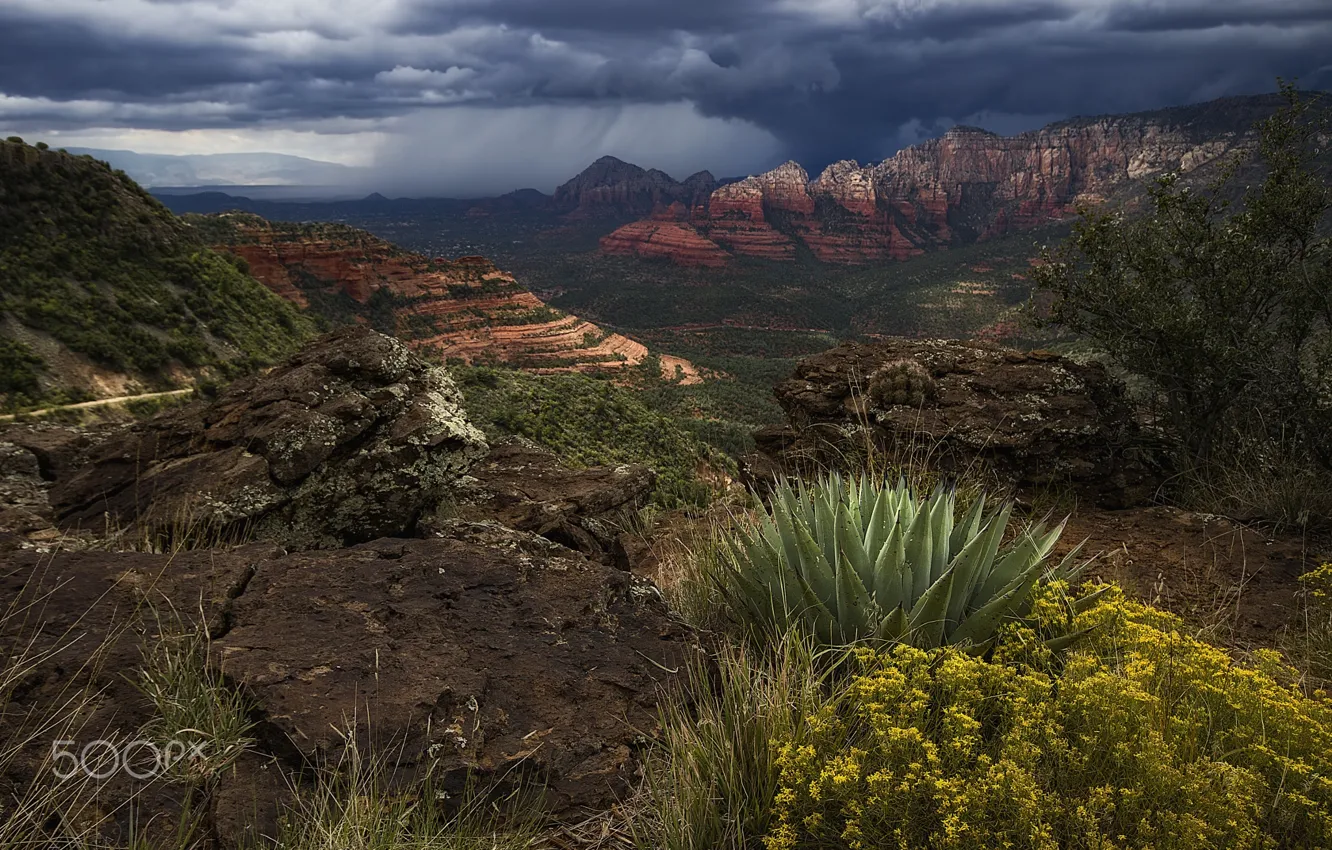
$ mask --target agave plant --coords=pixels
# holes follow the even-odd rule
[[[781,631],[800,625],[825,644],[842,645],[865,641],[901,641],[925,648],[964,643],[981,650],[990,645],[1004,618],[1025,615],[1036,582],[1054,577],[1071,578],[1080,570],[1072,568],[1081,544],[1053,568],[1046,562],[1065,525],[1036,524],[1002,546],[1012,511],[1011,502],[987,514],[984,497],[977,499],[960,522],[955,522],[955,494],[941,489],[920,499],[901,481],[895,486],[835,475],[811,483],[780,481],[769,507],[756,526],[727,541],[729,562],[722,587],[738,609],[756,625]],[[1060,638],[1062,645],[1077,635]]]

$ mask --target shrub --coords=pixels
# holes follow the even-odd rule
[[[901,482],[895,487],[869,479],[844,479],[836,474],[807,483],[780,482],[766,511],[752,528],[740,531],[730,546],[729,564],[716,575],[740,620],[763,635],[780,634],[796,626],[826,644],[846,644],[864,641],[903,641],[928,648],[948,643],[987,649],[1005,618],[1024,612],[1031,592],[1045,572],[1067,575],[1078,548],[1051,570],[1045,562],[1062,531],[1062,525],[1047,532],[1042,523],[1024,531],[1011,543],[1001,547],[1012,505],[985,514],[985,498],[977,499],[960,523],[956,523],[953,492],[940,490],[922,499]]]
[[[1236,664],[1224,651],[1187,636],[1178,617],[1126,600],[1118,589],[1110,589],[1097,604],[1073,619],[1071,627],[1094,629],[1080,646],[1058,663],[1035,637],[1069,628],[1057,583],[1043,592],[1035,603],[1036,628],[1009,628],[997,654],[1000,663],[982,661],[949,647],[930,652],[906,646],[859,653],[860,668],[843,692],[808,717],[808,738],[777,742],[781,778],[767,850],[813,847],[1049,848],[1316,848],[1332,842],[1332,705],[1324,696],[1308,697],[1294,684],[1295,673],[1270,650],[1255,654],[1254,664]]]
[[[1292,653],[1301,663],[1302,669],[1315,680],[1323,684],[1332,683],[1332,563],[1327,563],[1300,576],[1304,604],[1302,628],[1295,631],[1290,647]]]
[[[1242,205],[1231,203],[1242,162],[1232,160],[1201,193],[1185,185],[1178,174],[1163,175],[1149,192],[1151,210],[1145,217],[1129,218],[1119,211],[1084,210],[1069,242],[1043,255],[1046,263],[1032,271],[1037,288],[1051,296],[1047,321],[1095,342],[1121,367],[1151,383],[1162,419],[1186,466],[1203,466],[1256,442],[1274,456],[1276,447],[1286,444],[1325,467],[1332,466],[1332,298],[1332,242],[1324,231],[1332,193],[1315,168],[1320,128],[1292,87],[1281,85],[1289,104],[1258,126],[1257,164],[1266,174],[1258,185],[1244,191]]]
[[[658,475],[652,501],[663,507],[700,507],[709,503],[716,489],[699,473],[711,470],[731,471],[733,464],[669,417],[648,407],[637,395],[606,380],[578,374],[534,375],[515,370],[486,367],[455,367],[450,371],[465,395],[470,418],[492,438],[516,434],[547,447],[573,466],[612,465],[639,463],[650,466]]]

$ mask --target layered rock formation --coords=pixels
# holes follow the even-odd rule
[[[644,257],[667,258],[683,266],[719,267],[725,265],[730,255],[716,243],[701,235],[690,224],[668,221],[646,220],[625,225],[600,240],[600,247],[604,253]]]
[[[840,264],[906,258],[930,249],[968,243],[1070,217],[1079,204],[1103,202],[1139,185],[1147,178],[1170,171],[1191,174],[1252,143],[1251,125],[1279,105],[1277,96],[1224,99],[1197,106],[1149,113],[1070,120],[1007,138],[975,127],[957,126],[938,138],[902,150],[881,163],[863,166],[853,161],[836,162],[813,180],[794,162],[716,189],[703,205],[694,205],[679,228],[689,235],[675,259],[682,264],[698,264],[691,248],[694,233],[739,254],[774,260],[794,260],[798,244],[806,246],[818,260]],[[602,245],[607,252],[661,256],[669,251],[653,228],[630,225],[613,233]]]
[[[236,505],[244,500],[215,459],[225,452],[236,469],[266,469],[268,490],[286,489],[295,465],[310,466],[319,447],[308,435],[329,431],[337,445],[306,479],[344,484],[316,493],[327,516],[296,521],[289,530],[354,514],[366,523],[345,536],[394,535],[343,548],[289,551],[317,541],[284,537],[286,549],[268,542],[167,554],[117,551],[115,535],[82,552],[5,551],[0,591],[0,639],[22,675],[0,717],[0,738],[13,743],[0,782],[4,799],[32,799],[18,815],[32,818],[34,846],[70,843],[73,831],[95,846],[175,846],[177,824],[192,824],[191,846],[224,850],[273,845],[292,793],[325,769],[350,771],[354,755],[388,765],[376,778],[386,793],[416,793],[428,774],[442,813],[472,784],[504,794],[516,788],[541,795],[554,816],[607,809],[640,783],[641,756],[658,719],[657,700],[694,644],[651,583],[617,567],[606,546],[615,540],[614,514],[643,503],[654,477],[643,467],[567,469],[550,453],[519,443],[502,444],[471,468],[477,475],[446,494],[421,476],[447,457],[452,480],[476,454],[432,439],[442,421],[463,432],[472,427],[452,410],[441,420],[435,391],[420,382],[441,372],[421,364],[400,343],[362,329],[348,329],[314,343],[291,362],[189,417],[211,419],[213,435],[256,453],[222,451],[166,413],[128,434],[106,430],[101,441],[143,448],[147,433],[175,454],[146,458],[143,485],[159,508],[193,490]],[[93,446],[93,467],[82,465],[87,434],[56,426],[11,426],[0,434],[0,547],[6,524],[17,534],[52,514],[46,495],[69,492],[71,482],[108,481],[106,460]],[[165,646],[209,667],[212,686],[243,693],[253,729],[239,759],[221,769],[208,728],[166,726],[140,688],[139,672]],[[190,776],[212,769],[207,782],[110,770],[94,783],[71,782],[60,796],[24,798],[23,791],[50,780],[52,738],[128,740],[154,725],[201,747]],[[365,407],[402,408],[359,444],[338,441],[339,427],[314,428],[316,413],[344,424],[361,422]],[[173,488],[159,488],[166,465],[176,467]],[[372,477],[394,482],[392,487],[362,487]],[[418,453],[377,450],[394,442]],[[429,506],[429,523],[408,519]],[[274,449],[285,433],[293,452]],[[110,487],[109,500],[124,499],[123,488]],[[75,824],[66,812],[90,812]]]
[[[93,551],[11,555],[0,578],[0,606],[41,606],[41,628],[26,633],[22,616],[0,621],[0,640],[27,651],[31,669],[0,722],[19,751],[8,755],[0,789],[9,798],[44,771],[59,727],[34,730],[9,726],[26,715],[56,717],[73,694],[93,690],[78,741],[131,738],[155,717],[134,676],[165,631],[206,629],[211,666],[245,694],[259,721],[247,753],[191,797],[167,781],[137,782],[117,770],[95,785],[97,818],[88,824],[64,824],[52,816],[48,844],[59,846],[62,828],[96,828],[97,846],[176,846],[173,830],[189,806],[199,832],[191,846],[221,850],[271,846],[293,788],[308,782],[314,767],[344,767],[353,741],[362,758],[388,760],[384,792],[413,794],[428,773],[439,799],[461,798],[468,784],[542,794],[550,814],[577,816],[586,809],[605,810],[638,784],[641,755],[657,723],[657,700],[690,648],[687,630],[673,621],[654,586],[624,571],[589,560],[555,543],[492,523],[457,523],[434,539],[383,539],[341,550],[291,553],[262,544],[168,555]],[[155,620],[144,600],[161,608]]]
[[[339,225],[305,225],[274,223],[250,214],[228,213],[189,219],[217,248],[245,259],[253,276],[279,295],[339,322],[351,318],[402,338],[415,349],[470,362],[501,362],[539,373],[612,370],[638,365],[650,353],[645,345],[548,306],[485,258],[432,259],[401,249],[362,230]],[[674,366],[662,370],[667,379],[675,378]],[[690,365],[691,381],[699,379]]]

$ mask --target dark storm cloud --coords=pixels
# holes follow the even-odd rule
[[[1053,116],[1139,110],[1233,94],[1272,91],[1278,74],[1312,87],[1332,87],[1332,3],[1327,0],[658,0],[3,0],[0,4],[0,124],[175,128],[281,126],[334,119],[373,119],[388,129],[435,127],[464,114],[511,134],[538,134],[559,110],[579,110],[693,104],[698,113],[668,111],[682,145],[695,118],[738,119],[774,135],[782,151],[766,145],[764,156],[789,154],[815,168],[835,158],[881,159],[900,145],[964,120],[1010,129],[1038,125]],[[535,123],[495,118],[507,108]],[[734,144],[737,137],[721,134],[714,145]]]

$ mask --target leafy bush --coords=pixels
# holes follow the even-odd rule
[[[671,419],[649,408],[635,394],[606,380],[577,374],[537,375],[494,367],[452,367],[451,372],[466,396],[469,415],[489,436],[519,435],[545,446],[575,466],[608,465],[643,463],[654,469],[658,478],[653,500],[664,507],[703,506],[710,502],[714,489],[699,476],[705,470],[727,470],[731,464],[724,456],[702,443]]]
[[[1259,184],[1244,191],[1241,205],[1233,203],[1242,162],[1234,160],[1202,192],[1192,190],[1175,173],[1162,176],[1150,192],[1150,214],[1133,219],[1120,212],[1084,210],[1069,242],[1043,256],[1048,263],[1032,271],[1038,289],[1052,296],[1047,322],[1089,338],[1126,370],[1149,381],[1158,398],[1161,420],[1177,442],[1182,460],[1191,467],[1221,461],[1255,441],[1271,456],[1282,446],[1332,468],[1332,241],[1325,235],[1332,191],[1316,170],[1320,127],[1294,90],[1283,83],[1288,105],[1258,126],[1257,164],[1266,173]]]
[[[752,529],[741,530],[730,546],[730,565],[716,575],[740,619],[768,637],[797,627],[826,644],[840,645],[866,641],[902,641],[927,648],[953,643],[988,649],[1005,618],[1025,612],[1032,591],[1044,573],[1065,576],[1078,548],[1052,570],[1044,562],[1060,536],[1062,525],[1046,532],[1042,523],[1024,531],[1013,542],[1001,548],[1012,506],[985,515],[985,498],[977,499],[960,523],[955,523],[955,496],[941,489],[921,499],[901,481],[895,488],[871,479],[844,479],[835,474],[809,483],[780,482],[766,511]]]
[[[38,370],[45,364],[26,344],[15,340],[0,338],[0,395],[35,397],[39,392]]]
[[[1256,652],[1254,665],[1237,664],[1223,651],[1185,635],[1179,618],[1125,599],[1117,588],[1071,622],[1072,629],[1091,628],[1090,636],[1058,665],[1035,637],[1069,629],[1059,585],[1051,585],[1035,602],[1038,628],[1010,628],[994,662],[986,662],[949,647],[930,652],[903,645],[885,653],[859,652],[860,670],[838,696],[807,717],[808,737],[777,742],[781,779],[767,850],[819,847],[1043,848],[1317,848],[1332,843],[1332,702],[1303,694],[1275,652]]]

